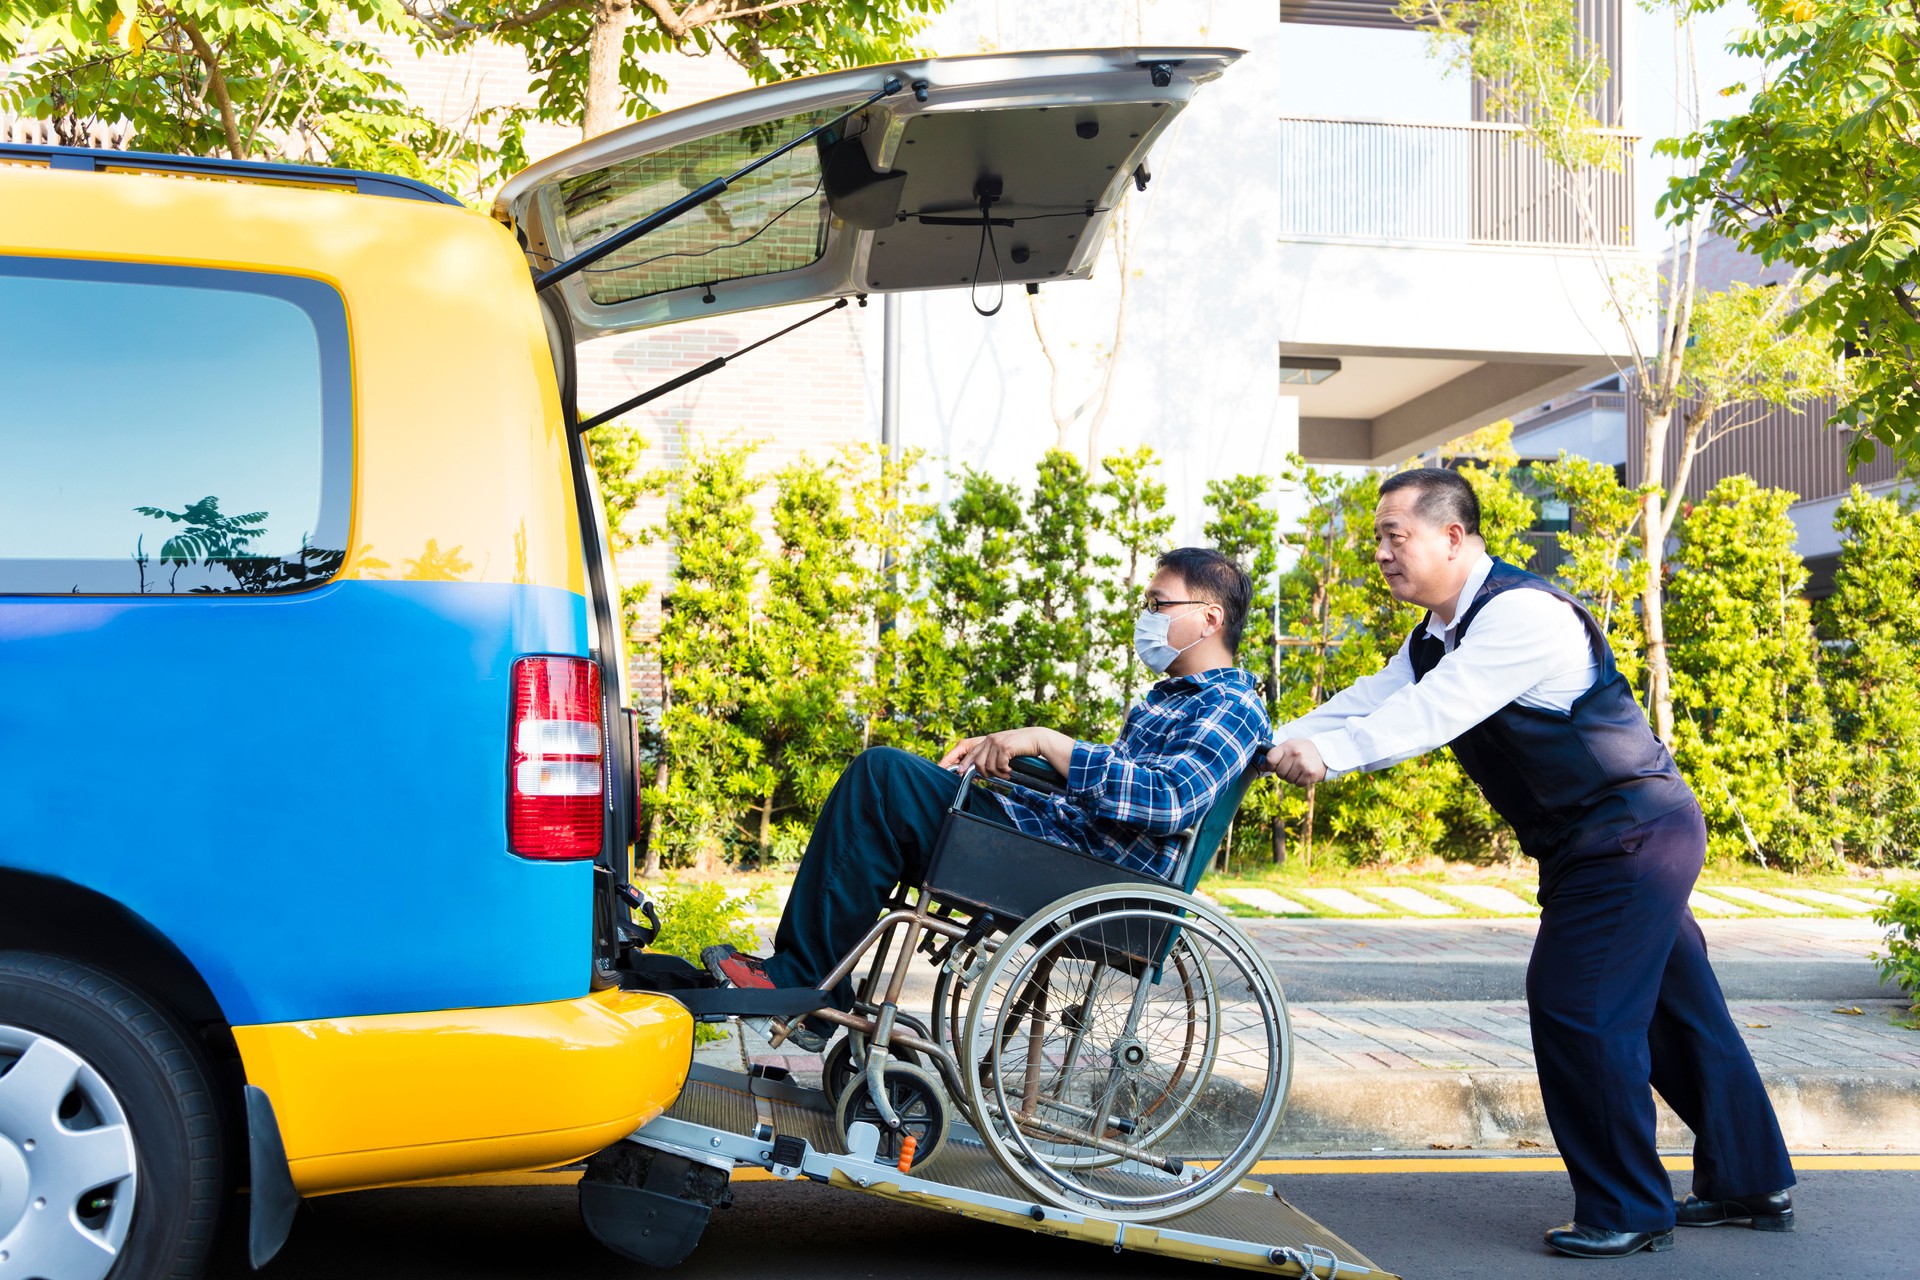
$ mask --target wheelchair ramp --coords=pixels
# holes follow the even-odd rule
[[[781,1081],[695,1065],[676,1106],[634,1134],[633,1140],[710,1159],[716,1154],[790,1178],[804,1177],[841,1188],[1045,1234],[1104,1246],[1266,1272],[1278,1276],[1398,1280],[1263,1184],[1250,1181],[1200,1209],[1152,1224],[1121,1224],[1092,1214],[1038,1205],[1005,1172],[969,1128],[957,1122],[941,1152],[910,1174],[845,1150],[824,1092]],[[1158,1175],[1142,1169],[1143,1182]]]

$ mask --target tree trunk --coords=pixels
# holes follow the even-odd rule
[[[1648,707],[1657,736],[1671,750],[1674,744],[1671,674],[1664,628],[1664,582],[1665,524],[1662,500],[1659,489],[1652,489],[1644,496],[1641,526],[1644,579],[1642,591],[1642,604],[1648,679]]]
[[[770,863],[771,847],[771,820],[775,805],[775,797],[768,793],[763,799],[759,814],[758,833],[758,865],[761,870],[765,870]]]
[[[621,111],[622,93],[620,70],[624,55],[624,39],[631,16],[632,0],[594,0],[589,43],[589,63],[585,112],[582,129],[583,139],[594,137],[612,130],[625,122]]]

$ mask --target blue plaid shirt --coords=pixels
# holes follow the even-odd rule
[[[1111,745],[1075,742],[1064,796],[1013,785],[1008,793],[994,793],[1020,831],[1165,879],[1172,875],[1181,844],[1177,834],[1201,819],[1224,788],[1242,773],[1258,744],[1270,738],[1271,727],[1257,684],[1247,670],[1225,667],[1159,681],[1129,710],[1119,739]]]

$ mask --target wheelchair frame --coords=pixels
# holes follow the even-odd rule
[[[1001,947],[1035,915],[1067,900],[1112,897],[1123,907],[1131,889],[1157,896],[1192,888],[1212,851],[1199,848],[1206,817],[1184,832],[1175,885],[988,822],[964,811],[973,787],[994,784],[970,768],[962,773],[924,884],[897,889],[884,912],[819,985],[829,991],[867,964],[849,1012],[826,1006],[807,1015],[847,1029],[849,1062],[864,1080],[867,1099],[889,1130],[899,1131],[903,1125],[888,1096],[887,1069],[900,1049],[919,1055],[934,1066],[948,1097],[980,1129],[990,1118],[977,1112],[968,1078],[980,1065],[962,1058],[973,1036],[959,1037],[954,1015],[962,994],[988,970]],[[1135,1131],[1111,1113],[1113,1087],[1093,1106],[1076,1106],[1057,1097],[1036,1103],[1039,1057],[1027,1056],[1021,1104],[1008,1106],[1004,1084],[995,1082],[1000,1110],[1019,1146],[1032,1156],[1030,1136],[1096,1152],[1079,1160],[1086,1168],[1129,1161],[1167,1176],[1195,1176],[1182,1161],[1127,1140]],[[1166,1132],[1182,1121],[1209,1080],[1218,1050],[1218,992],[1204,962],[1194,954],[1190,973],[1174,920],[1188,912],[1163,902],[1158,935],[1149,932],[1145,954],[1121,953],[1125,968],[1139,979],[1128,1026],[1136,1024],[1148,992],[1172,956],[1182,976],[1189,1008],[1186,1054],[1194,1052],[1194,982],[1203,983],[1210,1020],[1194,1064],[1185,1058],[1149,1114],[1184,1084],[1185,1091],[1154,1132]],[[992,827],[1004,838],[1044,847],[1053,861],[1054,882],[1003,916],[981,899],[1000,902],[995,894],[943,888],[939,882],[951,840],[968,822]],[[1291,1060],[1283,998],[1269,976],[1271,1000],[1261,991],[1262,1007],[1281,1027],[1267,1030],[1281,1076],[1277,1102],[1264,1095],[1255,1125],[1269,1131],[1283,1105]],[[915,955],[928,953],[938,973],[931,1027],[899,1007]],[[1036,1001],[1014,1009],[1014,1027],[1032,1014],[1036,1055],[1052,969],[1041,968]],[[1022,785],[1064,789],[1044,760],[1016,761]],[[1110,962],[1103,924],[1071,926],[1092,936],[1081,959],[1099,955],[1093,973]],[[1230,817],[1254,771],[1252,762],[1224,800]],[[1080,1129],[1038,1116],[1039,1105],[1079,1118]],[[1087,1032],[1076,1030],[1068,1054],[1069,1070],[1078,1059]],[[790,1033],[793,1023],[775,1020],[772,1039],[777,1047]],[[1067,865],[1076,859],[1089,863],[1078,883],[1071,883],[1082,868]],[[1020,1182],[1033,1179],[1009,1166]],[[1062,1009],[1063,1024],[1075,1015]]]

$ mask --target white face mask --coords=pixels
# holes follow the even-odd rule
[[[1187,649],[1197,645],[1204,636],[1197,639],[1186,646],[1176,648],[1169,643],[1170,626],[1175,619],[1154,610],[1146,610],[1137,615],[1134,631],[1134,645],[1136,653],[1144,664],[1157,674],[1164,673],[1174,660]]]

